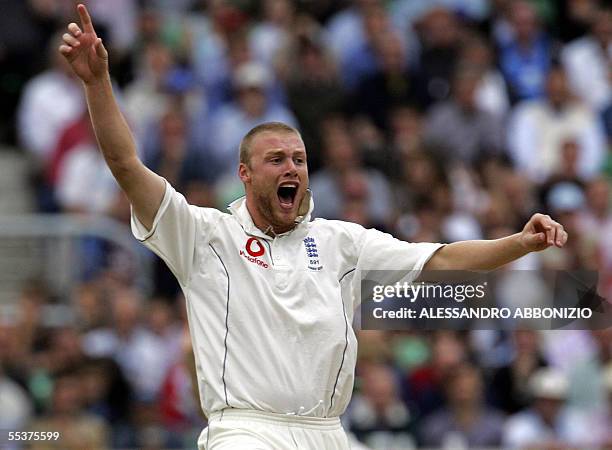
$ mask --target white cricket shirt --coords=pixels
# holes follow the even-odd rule
[[[149,232],[132,213],[132,231],[136,238],[162,258],[177,278],[185,294],[202,407],[206,414],[230,407],[318,417],[334,417],[343,414],[352,393],[357,349],[356,337],[351,326],[354,309],[359,305],[359,271],[368,268],[419,271],[441,244],[403,242],[387,234],[352,223],[319,219],[310,222],[313,203],[310,199],[310,210],[293,230],[273,238],[266,235],[254,225],[243,197],[230,205],[231,214],[187,204],[185,198],[166,183],[165,195]]]

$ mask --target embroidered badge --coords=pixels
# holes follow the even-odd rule
[[[317,246],[314,237],[307,237],[303,240],[305,247],[306,251],[308,260],[308,269],[316,271],[322,270],[322,265],[320,261]]]

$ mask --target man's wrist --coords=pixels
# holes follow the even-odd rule
[[[517,258],[524,256],[531,252],[531,249],[527,247],[526,243],[524,241],[522,232],[519,232],[509,236],[510,241],[512,242],[512,246],[514,250],[514,252],[518,255]]]
[[[97,87],[111,83],[110,75],[107,71],[106,73],[100,76],[96,77],[92,77],[92,79],[88,80],[87,81],[83,80],[83,85],[87,88],[93,87]]]

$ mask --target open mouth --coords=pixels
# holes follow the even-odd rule
[[[293,208],[298,186],[294,183],[292,184],[286,184],[279,186],[277,193],[280,203],[281,207],[286,208],[284,209],[289,209]]]

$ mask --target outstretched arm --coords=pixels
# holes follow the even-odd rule
[[[144,166],[137,156],[133,137],[114,97],[108,67],[108,54],[101,40],[97,36],[87,9],[80,3],[77,7],[82,28],[75,23],[68,24],[68,32],[63,35],[63,43],[58,49],[69,63],[73,71],[83,81],[90,115],[98,144],[107,163],[115,178],[127,196],[139,221],[150,230],[154,218],[164,196],[165,186],[162,178]]]
[[[543,250],[551,246],[563,247],[567,241],[568,235],[563,226],[546,215],[534,214],[521,232],[496,240],[481,240],[456,242],[440,248],[425,265],[424,270],[492,270],[511,262],[531,252]]]

